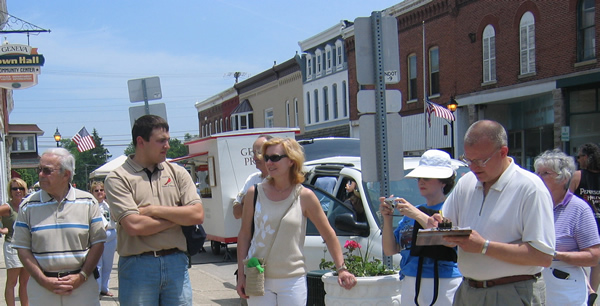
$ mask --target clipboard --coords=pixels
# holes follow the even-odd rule
[[[455,227],[456,228],[448,229],[431,228],[429,229],[419,229],[416,242],[416,245],[420,246],[435,245],[444,245],[445,241],[443,239],[444,236],[469,236],[473,230],[469,227],[465,228],[461,228]]]

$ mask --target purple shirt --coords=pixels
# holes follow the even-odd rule
[[[577,251],[600,244],[600,240],[595,219],[592,210],[588,204],[580,198],[574,195],[571,191],[567,191],[564,200],[554,207],[554,218],[556,238],[556,251],[567,252],[572,252]]]

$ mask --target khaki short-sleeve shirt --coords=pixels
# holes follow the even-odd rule
[[[107,198],[111,213],[111,217],[117,222],[117,230],[118,236],[117,250],[120,256],[127,256],[136,255],[150,251],[156,251],[177,248],[183,251],[187,250],[186,240],[179,225],[155,234],[147,236],[129,236],[120,223],[123,218],[131,214],[139,214],[138,207],[148,204],[166,206],[180,206],[201,204],[200,196],[196,193],[196,188],[189,173],[181,166],[166,162],[158,164],[150,179],[142,166],[138,165],[130,155],[123,165],[110,173],[105,180],[105,187]]]

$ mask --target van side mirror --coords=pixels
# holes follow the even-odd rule
[[[364,237],[368,237],[370,235],[369,226],[366,222],[357,222],[354,218],[353,214],[349,213],[345,213],[338,215],[335,219],[335,224],[336,228],[342,231],[348,232],[352,234]]]

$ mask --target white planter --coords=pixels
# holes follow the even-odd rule
[[[325,298],[325,304],[329,306],[367,305],[400,305],[400,295],[402,283],[397,273],[393,275],[366,277],[358,277],[356,285],[349,291],[338,285],[338,277],[333,275],[333,271],[322,275],[322,280],[324,284],[324,288],[326,293]]]

